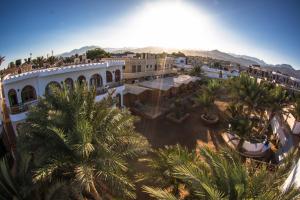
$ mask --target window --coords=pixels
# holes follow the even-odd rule
[[[27,86],[26,86],[22,89],[21,94],[23,104],[24,103],[35,100],[37,99],[36,95],[36,91],[35,91],[34,87],[33,87],[29,85]]]
[[[132,65],[132,73],[135,73],[136,71],[136,65]]]
[[[138,67],[137,70],[139,72],[141,72],[141,65],[136,66]]]

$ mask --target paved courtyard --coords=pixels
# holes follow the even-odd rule
[[[162,147],[166,145],[170,145],[179,144],[187,147],[190,149],[194,149],[197,143],[202,144],[206,144],[214,148],[217,145],[224,144],[221,136],[221,132],[226,128],[222,115],[222,111],[224,111],[225,107],[223,102],[216,102],[217,106],[216,111],[220,113],[220,122],[215,125],[205,125],[200,117],[202,111],[201,107],[196,108],[190,111],[190,116],[185,121],[180,124],[177,124],[166,119],[164,115],[154,120],[150,120],[141,118],[139,122],[136,123],[136,127],[137,131],[143,134],[154,148],[158,148]]]

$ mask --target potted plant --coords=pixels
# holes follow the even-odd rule
[[[203,107],[203,109],[204,113],[201,116],[201,118],[205,123],[210,124],[214,124],[218,122],[219,120],[219,118],[217,114],[213,114],[212,110],[214,105],[214,100],[215,102],[216,95],[220,87],[220,83],[216,80],[210,80],[207,85],[203,90],[200,90],[198,95],[197,98],[198,103]]]
[[[177,123],[181,123],[182,122],[189,117],[190,114],[185,112],[187,111],[187,109],[185,104],[179,99],[177,99],[174,103],[172,112],[171,112],[167,115],[167,119],[168,119],[173,122]]]
[[[199,95],[197,99],[199,103],[203,108],[203,114],[201,114],[201,119],[207,124],[215,124],[218,122],[219,118],[217,115],[212,113],[212,109],[214,104],[214,97],[209,91],[205,90],[201,95]]]

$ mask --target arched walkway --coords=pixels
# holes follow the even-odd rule
[[[85,76],[82,75],[78,77],[78,83],[81,84],[85,83],[86,81],[86,80]]]
[[[24,103],[32,101],[37,99],[36,92],[35,88],[30,85],[28,85],[24,87],[21,92],[22,103]]]
[[[121,81],[121,74],[120,70],[116,70],[115,73],[115,82],[117,82]]]
[[[8,93],[8,97],[10,105],[10,106],[14,106],[18,105],[18,101],[17,94],[15,89],[10,89]]]
[[[103,84],[102,77],[98,74],[94,74],[90,79],[90,86],[93,87],[98,88],[103,86]]]
[[[112,73],[110,71],[106,71],[106,81],[107,83],[111,83],[113,80]]]
[[[69,89],[73,89],[74,84],[73,83],[73,79],[69,78],[66,78],[68,79],[64,79],[66,80],[64,81],[67,88]]]
[[[50,91],[54,88],[62,89],[61,88],[61,87],[59,83],[55,81],[50,81],[52,82],[48,83],[45,89],[45,94],[48,95],[52,93],[52,91]]]

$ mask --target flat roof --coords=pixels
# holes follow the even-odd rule
[[[187,84],[191,82],[194,82],[201,79],[198,77],[186,75],[180,75],[176,77],[170,77],[155,79],[156,80],[147,81],[139,83],[139,85],[147,88],[156,89],[166,91],[173,87],[178,87],[183,84]]]
[[[59,67],[43,69],[25,72],[20,74],[10,74],[6,75],[3,79],[3,84],[6,84],[26,79],[30,78],[47,76],[52,75],[66,73],[70,72],[87,70],[88,69],[105,68],[113,66],[125,65],[125,61],[121,60],[111,60],[107,61],[104,61],[96,63],[81,64]]]
[[[124,93],[125,94],[129,93],[130,94],[138,95],[144,92],[144,91],[151,90],[151,89],[145,87],[137,86],[139,85],[129,84],[125,84],[125,88]]]

